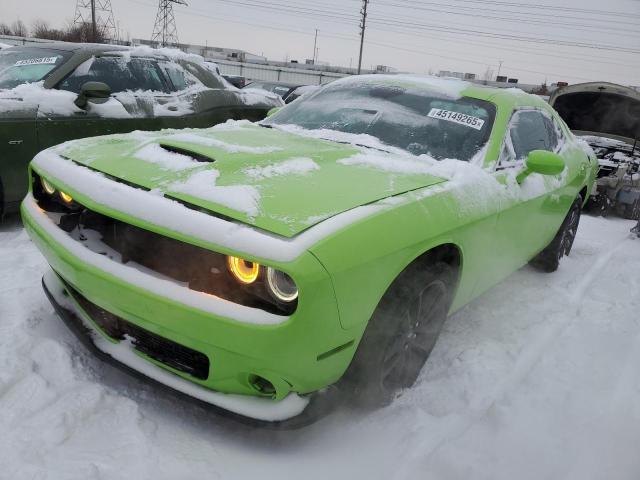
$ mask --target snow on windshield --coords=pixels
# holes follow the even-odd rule
[[[0,52],[0,89],[10,89],[28,83],[41,81],[55,69],[64,63],[71,53],[57,50],[42,48],[17,48]]]
[[[352,79],[333,83],[302,102],[298,102],[270,117],[263,123],[273,126],[295,126],[310,130],[329,130],[352,134],[365,134],[376,138],[385,145],[398,148],[415,155],[425,154],[438,159],[452,158],[469,161],[488,141],[496,111],[495,106],[489,102],[459,95],[466,83],[425,78],[421,84],[419,77],[393,77],[393,80]]]

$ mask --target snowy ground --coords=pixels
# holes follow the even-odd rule
[[[250,429],[137,382],[91,357],[53,314],[39,284],[46,265],[15,219],[0,227],[0,479],[241,479],[245,478],[360,479],[630,479],[640,479],[640,240],[631,240],[628,220],[584,218],[571,258],[564,260],[558,273],[546,275],[526,267],[448,320],[443,334],[417,385],[386,409],[367,415],[341,410],[309,428],[293,432]]]

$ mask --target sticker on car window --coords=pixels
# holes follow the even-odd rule
[[[58,57],[54,56],[55,57],[48,57],[34,58],[19,60],[13,65],[15,66],[41,65],[54,64],[57,62]]]
[[[477,130],[481,130],[485,122],[485,121],[479,118],[458,112],[435,108],[432,108],[427,117],[448,121],[469,127]]]

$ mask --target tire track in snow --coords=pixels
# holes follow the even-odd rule
[[[410,451],[405,454],[405,458],[398,462],[401,466],[394,478],[399,479],[414,479],[415,464],[423,464],[431,458],[440,448],[464,435],[467,431],[486,416],[496,404],[522,383],[540,360],[548,347],[572,325],[581,312],[582,300],[589,289],[617,252],[632,240],[627,236],[606,252],[598,255],[593,265],[589,268],[573,293],[569,295],[569,304],[575,308],[575,313],[563,321],[563,312],[556,313],[550,319],[558,319],[539,334],[535,340],[526,347],[518,358],[515,366],[505,381],[500,384],[491,394],[473,403],[469,413],[453,414],[449,416],[450,425],[436,438],[423,432],[431,427],[421,427],[413,432],[414,436],[423,438]]]

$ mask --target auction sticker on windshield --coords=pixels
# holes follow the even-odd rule
[[[39,65],[52,64],[56,64],[58,57],[54,56],[55,57],[50,57],[34,58],[19,60],[13,65],[15,66]]]
[[[435,108],[432,108],[428,115],[428,117],[434,118],[451,122],[470,127],[480,131],[485,123],[485,121],[479,118],[458,112]]]

